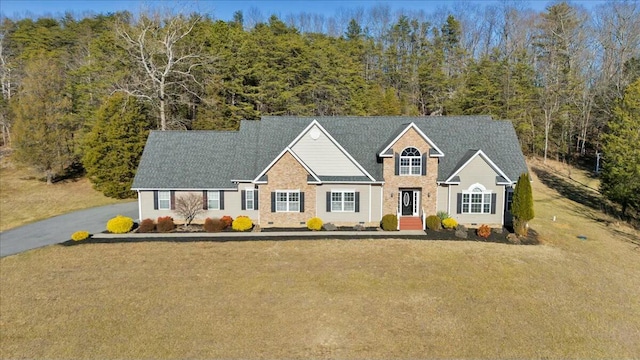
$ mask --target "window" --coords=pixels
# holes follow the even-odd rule
[[[254,190],[250,189],[245,191],[245,209],[248,210],[254,210],[254,194],[255,194]]]
[[[403,150],[400,157],[399,174],[402,175],[421,175],[422,164],[422,160],[420,152],[416,148],[410,147]]]
[[[161,210],[169,210],[171,207],[171,198],[170,191],[158,191],[158,209]]]
[[[467,192],[463,192],[462,197],[462,213],[481,214],[487,214],[491,213],[492,193],[485,190],[485,188],[480,185],[472,185],[471,190]]]
[[[207,203],[208,209],[213,210],[220,210],[220,192],[218,191],[208,191],[207,194]]]
[[[300,212],[300,191],[276,191],[275,198],[276,207],[275,208],[276,212]]]
[[[508,189],[506,195],[506,210],[509,212],[511,212],[513,200],[513,193],[514,195],[513,189]]]
[[[331,194],[331,212],[355,212],[355,191],[332,191]]]

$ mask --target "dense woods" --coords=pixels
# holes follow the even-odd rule
[[[540,13],[527,8],[526,3],[505,1],[495,5],[457,4],[435,11],[394,11],[382,3],[367,9],[346,10],[337,18],[305,13],[265,17],[256,10],[248,14],[237,12],[231,21],[217,20],[208,14],[160,12],[140,14],[119,13],[78,18],[69,13],[61,18],[17,19],[3,18],[0,30],[0,78],[1,82],[0,123],[3,144],[14,148],[17,158],[45,172],[50,180],[67,166],[93,157],[84,153],[95,139],[109,139],[94,132],[122,123],[110,120],[118,102],[145,115],[156,129],[236,129],[241,119],[257,119],[263,115],[432,115],[487,114],[514,122],[524,153],[568,161],[600,151],[611,121],[634,118],[621,114],[621,102],[628,86],[640,76],[640,4],[636,1],[613,1],[588,9],[566,2],[553,3]],[[128,95],[132,101],[112,98],[116,94]],[[637,88],[628,94],[637,96]]]

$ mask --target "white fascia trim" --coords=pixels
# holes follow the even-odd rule
[[[373,182],[361,181],[324,181],[323,184],[353,184],[378,185],[382,185],[385,183],[383,182],[379,182],[371,181]]]
[[[237,191],[237,188],[135,188],[131,190],[140,191],[206,191],[223,191],[221,190],[230,191]]]
[[[230,181],[234,183],[250,183],[253,181],[251,180],[243,180],[231,179]]]
[[[452,174],[444,183],[449,183],[453,177],[457,176],[462,169],[463,169],[473,160],[479,155],[488,163],[491,168],[510,183],[513,183],[500,168],[481,150],[479,150],[472,156]]]
[[[433,149],[437,151],[437,154],[433,155],[429,155],[429,157],[443,157],[444,153],[437,147],[433,141],[426,136],[417,126],[414,122],[411,122],[406,128],[379,153],[379,157],[393,157],[393,154],[387,155],[382,155],[386,152],[410,129],[413,128],[431,147]]]
[[[288,148],[292,148],[300,139],[305,134],[306,134],[313,125],[317,126],[323,134],[325,134],[336,147],[361,171],[370,179],[375,182],[375,179],[350,155],[331,135],[315,118],[293,141],[289,144]]]
[[[256,183],[268,183],[266,182],[260,182],[259,179],[264,175],[265,175],[268,170],[287,152],[291,154],[297,162],[299,162],[308,173],[311,174],[314,179],[319,183],[321,183],[320,179],[317,176],[297,155],[293,152],[289,146],[287,146],[264,170],[251,182]]]

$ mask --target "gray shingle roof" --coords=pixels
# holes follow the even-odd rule
[[[440,157],[438,181],[445,181],[462,163],[469,150],[481,149],[512,181],[516,181],[519,175],[528,170],[511,122],[493,120],[488,116],[424,117],[263,117],[261,121],[242,121],[239,132],[190,131],[186,132],[151,132],[132,188],[232,188],[231,180],[252,180],[263,170],[315,119],[322,125],[361,166],[378,181],[383,180],[382,164],[377,155],[408,124],[413,122],[443,151],[444,157]]]

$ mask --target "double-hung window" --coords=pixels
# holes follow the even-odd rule
[[[245,209],[248,210],[254,210],[254,197],[255,191],[251,189],[252,190],[246,190],[245,193]]]
[[[161,210],[169,210],[171,207],[171,192],[169,191],[158,191],[157,195],[158,199],[158,209]]]
[[[355,191],[331,191],[331,212],[355,212]]]
[[[400,161],[399,168],[399,175],[421,175],[422,169],[422,158],[420,152],[416,148],[410,147],[403,150],[400,156],[399,161]]]
[[[208,209],[213,210],[220,210],[220,192],[218,191],[208,191],[207,194],[207,203]]]
[[[275,208],[276,212],[300,212],[300,192],[296,190],[297,191],[276,191],[275,196]]]
[[[479,186],[475,186],[470,191],[462,193],[462,213],[477,214],[487,214],[491,213],[492,193],[487,191],[483,188]]]

